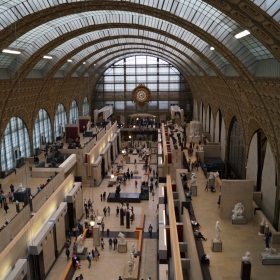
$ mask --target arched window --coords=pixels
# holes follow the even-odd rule
[[[16,165],[16,159],[23,157],[30,157],[30,144],[28,132],[25,124],[21,119],[17,117],[13,117],[10,121],[6,128],[2,142],[1,151],[1,158],[2,170],[8,170],[14,168]]]
[[[83,103],[83,116],[89,116],[89,103],[87,97],[85,97]]]
[[[231,127],[229,133],[230,133],[229,142],[229,164],[232,169],[239,179],[243,179],[243,173],[245,166],[245,155],[244,150],[245,152],[244,146],[244,142],[242,134],[242,131],[240,126],[236,119],[235,118],[232,122]]]
[[[78,109],[77,102],[74,100],[73,100],[71,105],[69,117],[69,123],[70,123],[74,124],[78,122]]]
[[[61,135],[64,131],[65,124],[67,123],[66,111],[65,110],[64,106],[61,104],[59,104],[55,116],[55,137],[61,136]]]
[[[33,142],[34,150],[47,142],[51,142],[52,140],[52,132],[50,119],[48,114],[44,109],[40,109],[36,118],[33,133]]]

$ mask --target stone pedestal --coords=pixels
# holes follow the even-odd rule
[[[118,246],[118,252],[121,253],[126,253],[127,251],[127,242],[126,241],[123,243],[119,243]]]
[[[96,246],[100,246],[100,228],[98,224],[96,223],[93,227],[93,234],[92,232],[93,238],[93,246],[98,247]]]
[[[260,225],[260,229],[259,232],[260,234],[264,234],[264,225]]]
[[[237,224],[238,225],[242,224],[246,224],[247,222],[246,218],[241,218],[243,219],[232,219],[232,224]]]
[[[215,188],[215,178],[212,179],[208,179],[208,182],[209,190],[211,185]]]
[[[242,261],[241,266],[241,274],[240,276],[241,280],[250,280],[251,268],[251,263],[248,261]]]
[[[86,247],[84,247],[83,252],[77,253],[79,252],[76,253],[77,257],[78,257],[82,260],[86,260],[86,258],[88,254],[88,248]]]
[[[197,196],[197,185],[193,185],[189,186],[191,187],[190,191],[192,196]]]
[[[213,239],[212,242],[212,251],[215,252],[222,252],[222,242],[221,240],[217,240]]]
[[[20,191],[18,190],[14,192],[14,201],[23,202],[26,200],[28,201],[31,193],[31,189],[30,188],[26,188],[24,191]],[[7,199],[8,201],[8,198]]]
[[[280,265],[280,257],[279,255],[276,259],[275,255],[274,257],[272,256],[268,257],[270,256],[266,256],[262,253],[261,252],[259,258],[263,266],[264,265]]]

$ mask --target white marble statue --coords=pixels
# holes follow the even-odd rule
[[[77,241],[77,253],[82,253],[84,249],[84,243],[83,236],[82,234],[78,236]]]
[[[262,220],[260,224],[262,226],[266,225],[265,224],[265,221],[263,217]]]
[[[23,187],[22,183],[20,183],[19,186],[19,190],[17,191],[22,192],[23,192],[27,189]]]
[[[133,266],[133,271],[135,268],[135,257],[133,253],[131,253],[130,256],[130,261],[132,262]]]
[[[91,130],[91,123],[92,122],[88,121],[87,126],[87,131]]]
[[[216,222],[215,231],[215,236],[214,241],[220,241],[220,235],[221,231],[219,223],[219,221]]]
[[[119,232],[118,238],[119,237],[120,238],[120,242],[118,243],[122,244],[125,243],[125,237],[123,233]]]
[[[135,246],[136,245],[132,244],[131,251],[132,254],[133,252],[133,256],[134,255],[136,251]]]
[[[190,124],[190,136],[189,136],[191,141],[193,141],[193,138],[197,138],[197,140],[200,140],[199,129],[200,122],[198,121],[191,121]]]
[[[194,172],[193,174],[192,172],[191,177],[191,185],[195,185],[196,183],[197,178]]]
[[[210,172],[209,174],[209,178],[207,179],[214,179],[214,172]]]
[[[244,218],[243,213],[245,209],[242,203],[237,203],[234,207],[234,209],[232,211],[233,213],[231,217],[234,220],[238,219],[242,219]]]
[[[248,251],[244,254],[246,255],[242,257],[242,260],[245,261],[251,261],[252,259],[249,251]]]
[[[219,177],[219,172],[217,171],[215,172],[214,173],[214,177]]]
[[[132,277],[133,266],[134,266],[132,262],[130,261],[128,261],[127,265],[128,267],[129,277]]]
[[[272,248],[265,248],[265,251],[262,253],[260,254],[264,257],[269,258],[280,258],[280,254],[279,252],[278,254],[276,249],[271,247]]]

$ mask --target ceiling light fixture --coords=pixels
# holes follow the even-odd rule
[[[15,54],[19,54],[22,52],[18,51],[6,49],[3,49],[2,52],[4,53]]]
[[[236,38],[239,39],[250,34],[251,33],[247,30],[245,30],[235,35]]]
[[[52,59],[54,57],[50,56],[43,56],[44,59]]]
[[[70,59],[68,59],[67,62],[72,62],[72,60]]]
[[[215,48],[214,47],[210,47],[210,50],[215,50]]]
[[[86,64],[86,62],[83,62],[83,64]]]

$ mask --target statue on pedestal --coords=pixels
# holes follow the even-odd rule
[[[280,258],[280,254],[279,252],[278,254],[276,249],[271,247],[272,248],[265,248],[265,250],[262,254],[262,256],[268,258],[266,257],[273,258]]]
[[[197,178],[194,172],[193,174],[192,172],[191,177],[191,185],[196,185],[196,180]]]
[[[17,191],[22,192],[23,192],[27,189],[23,187],[22,183],[20,183],[19,186],[19,190]]]
[[[252,260],[251,256],[249,251],[248,251],[244,254],[246,255],[242,257],[243,262],[244,261],[248,261],[248,262]]]
[[[78,236],[77,241],[77,253],[82,253],[84,249],[84,245],[83,236],[82,234]]]
[[[130,277],[134,276],[132,274],[133,267],[133,263],[130,261],[128,261],[127,266],[128,264],[128,269],[129,277]]]
[[[118,238],[119,237],[120,238],[120,242],[118,243],[122,244],[125,243],[125,237],[123,233],[119,232]]]
[[[263,217],[262,220],[260,224],[260,226],[264,226],[265,225],[265,221]]]
[[[208,180],[209,179],[214,179],[214,172],[210,172]]]
[[[219,221],[216,222],[215,231],[215,236],[214,241],[220,241],[220,236],[221,230],[219,225]]]
[[[87,131],[91,130],[91,123],[92,122],[88,121],[87,126]]]
[[[238,219],[242,219],[244,218],[243,213],[245,209],[242,203],[237,203],[234,207],[233,211],[232,209],[233,215],[230,217],[234,220]]]
[[[136,250],[135,247],[134,243],[133,245],[132,243],[131,252],[134,256]]]
[[[190,124],[190,135],[189,137],[190,141],[193,141],[193,138],[197,138],[197,141],[200,140],[199,129],[199,125],[200,125],[199,121],[191,121]]]

